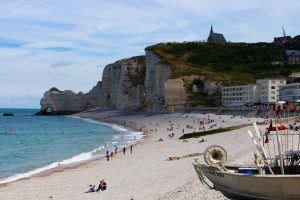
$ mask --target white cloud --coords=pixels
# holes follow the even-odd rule
[[[212,23],[216,32],[224,33],[225,37],[231,41],[272,41],[273,37],[281,34],[281,25],[285,27],[287,32],[293,36],[299,33],[297,16],[300,9],[300,1],[287,0],[283,3],[278,0],[255,0],[251,1],[221,0],[208,1],[200,0],[146,0],[142,1],[136,0],[91,0],[87,1],[75,0],[1,0],[0,9],[0,88],[1,98],[10,98],[29,95],[35,97],[42,96],[43,92],[53,86],[63,89],[72,89],[76,91],[89,91],[96,82],[101,79],[103,67],[107,64],[123,58],[142,54],[146,45],[162,42],[173,41],[203,40],[207,38],[210,26]],[[16,43],[16,48],[1,46],[2,40],[10,40]]]

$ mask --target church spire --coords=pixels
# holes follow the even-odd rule
[[[211,34],[213,34],[213,27],[211,23],[210,35]]]
[[[286,35],[283,25],[282,28],[284,37],[286,37]]]

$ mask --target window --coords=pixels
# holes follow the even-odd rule
[[[275,86],[271,86],[271,89],[275,89]]]
[[[271,81],[272,84],[275,84],[275,81]]]

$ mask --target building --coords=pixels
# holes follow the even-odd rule
[[[294,49],[295,48],[295,44],[296,44],[294,40],[291,36],[286,36],[284,28],[282,26],[283,31],[283,35],[285,36],[278,37],[274,37],[274,39],[273,43],[278,47],[286,48],[290,49]]]
[[[224,38],[223,34],[218,33],[214,33],[213,30],[212,24],[211,27],[210,33],[208,37],[207,42],[214,43],[226,43],[225,36]]]
[[[260,87],[254,84],[250,84],[248,85],[228,86],[224,86],[222,89],[222,106],[227,106],[225,107],[234,106],[242,106],[248,104],[252,104],[256,103],[260,101],[260,94],[261,90]]]
[[[298,50],[286,50],[285,52],[285,56],[286,64],[292,65],[296,64],[300,64],[300,51]]]
[[[288,101],[292,102],[297,102],[295,101],[300,100],[300,83],[291,83],[293,84],[288,84],[279,86],[279,100],[284,101],[290,100]]]
[[[261,99],[262,100],[258,101],[264,104],[274,103],[277,102],[279,94],[279,86],[284,85],[286,84],[286,80],[282,79],[258,79],[257,81],[256,79],[256,84],[261,87]]]

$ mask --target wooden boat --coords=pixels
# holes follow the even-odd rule
[[[258,154],[255,154],[255,165],[243,166],[226,166],[227,156],[225,149],[220,146],[214,145],[207,148],[203,154],[206,164],[202,164],[196,161],[194,167],[199,177],[200,181],[208,186],[218,190],[226,196],[232,199],[251,199],[274,200],[300,200],[300,135],[298,131],[295,133],[289,133],[287,129],[282,129],[280,134],[278,126],[276,124],[279,120],[276,116],[280,108],[277,104],[278,110],[273,109],[275,117],[275,128],[272,125],[272,119],[270,123],[269,131],[277,131],[273,135],[269,133],[266,136],[266,140],[264,140],[264,136],[259,130],[256,124],[254,124],[254,129],[257,134],[252,134],[250,130],[248,132],[256,147]],[[265,146],[262,142],[268,143],[268,137],[273,137],[273,148],[268,148],[268,155],[266,152]],[[298,141],[298,145],[294,145],[296,138]],[[291,150],[294,146],[298,150]],[[287,107],[289,105],[284,105],[283,108]],[[272,153],[270,149],[275,149]],[[207,179],[211,182],[210,184]]]
[[[276,175],[268,174],[262,175],[258,173],[258,169],[254,168],[244,168],[229,166],[225,166],[227,170],[226,171],[219,168],[210,166],[205,164],[194,164],[195,169],[199,176],[203,179],[203,175],[213,183],[213,188],[221,192],[227,197],[231,199],[252,199],[275,200],[300,200],[300,175],[291,175],[293,174],[286,175],[274,174]]]

